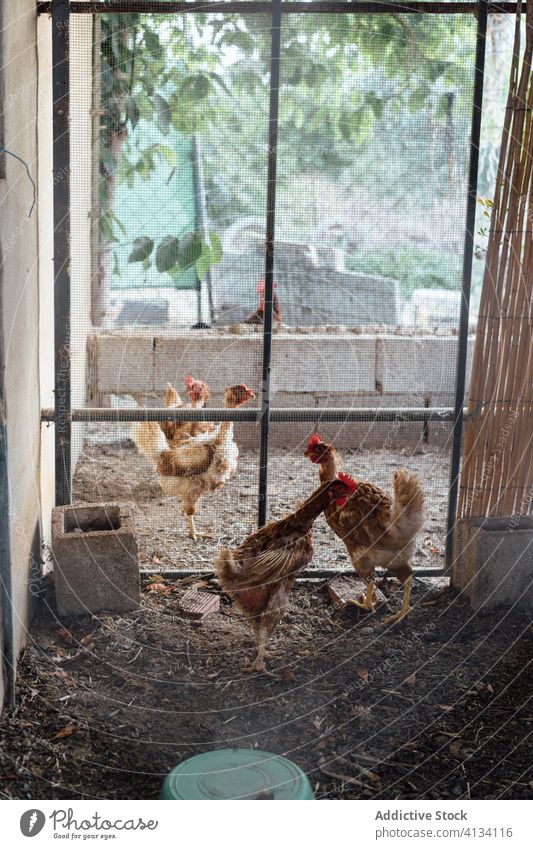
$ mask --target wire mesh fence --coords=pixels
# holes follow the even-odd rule
[[[403,8],[387,15],[378,3],[361,14],[351,9],[289,12],[284,3],[279,36],[279,85],[272,91],[273,19],[266,5],[241,2],[227,11],[210,11],[211,3],[166,14],[163,3],[97,4],[71,6],[70,37],[72,267],[71,272],[71,367],[73,408],[94,408],[93,423],[72,425],[73,497],[90,501],[123,498],[137,502],[143,562],[149,567],[207,568],[218,543],[235,544],[257,526],[258,499],[267,495],[267,518],[278,518],[307,496],[317,482],[317,469],[302,456],[311,432],[317,430],[341,452],[347,472],[392,491],[392,473],[403,466],[420,474],[428,505],[428,521],[414,566],[435,571],[443,566],[455,396],[478,24],[472,13],[417,14]],[[244,384],[256,393],[240,408],[253,420],[236,422],[222,450],[215,415],[199,436],[203,456],[183,472],[183,480],[203,479],[195,506],[196,530],[213,536],[192,541],[182,485],[177,496],[161,471],[160,452],[184,447],[167,441],[159,425],[147,424],[142,437],[132,420],[142,408],[225,407],[225,387]],[[316,568],[342,567],[345,553],[321,520],[317,525]],[[230,451],[238,445],[239,457],[232,474],[206,475],[205,464]],[[209,386],[210,398],[197,395],[184,382],[187,374]],[[489,158],[481,164],[487,197],[491,180]],[[494,26],[499,50],[505,54],[507,36]],[[265,267],[265,241],[273,250],[273,268]],[[497,118],[486,147],[492,150],[499,126]],[[169,395],[169,383],[182,397]]]

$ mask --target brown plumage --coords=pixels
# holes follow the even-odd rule
[[[233,436],[233,422],[226,421],[215,425],[214,431],[193,436],[169,448],[167,441],[156,422],[139,422],[133,429],[133,438],[138,448],[155,467],[161,487],[166,495],[177,497],[187,518],[190,536],[194,539],[202,535],[197,533],[194,520],[197,503],[202,496],[223,486],[236,474],[239,451]],[[256,396],[243,384],[226,388],[225,395],[225,406],[231,408],[237,407]]]
[[[261,303],[257,310],[244,320],[244,324],[261,325],[264,323],[264,303]],[[280,303],[276,294],[273,294],[273,323],[277,324],[281,323],[283,319],[283,315]]]
[[[258,671],[264,671],[265,645],[286,611],[289,595],[298,573],[310,563],[313,554],[312,539],[312,526],[317,516],[331,505],[335,499],[344,499],[350,494],[350,488],[340,480],[325,482],[296,510],[281,520],[270,523],[250,536],[236,549],[221,548],[214,566],[223,590],[230,595],[240,609],[250,620],[257,642],[257,657],[248,669]]]
[[[367,584],[367,594],[362,602],[354,601],[358,606],[373,612],[373,574],[376,566],[381,566],[401,581],[404,587],[402,607],[399,613],[385,621],[400,621],[411,609],[409,605],[413,570],[410,562],[415,550],[415,540],[424,523],[424,495],[417,475],[401,470],[394,474],[394,499],[379,487],[367,481],[352,481],[352,493],[343,507],[330,506],[325,511],[325,518],[332,530],[345,544],[356,572]],[[320,466],[320,480],[324,482],[339,477],[350,478],[339,472],[341,458],[333,446],[323,442],[315,433],[311,438],[305,454],[312,462]]]

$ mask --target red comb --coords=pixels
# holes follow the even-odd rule
[[[257,292],[261,295],[263,295],[265,291],[265,279],[261,278],[258,283],[257,286]],[[273,283],[273,289],[277,289],[277,284],[274,280]]]
[[[195,382],[194,378],[190,375],[186,375],[184,379],[185,386],[190,389],[195,383]]]
[[[357,482],[348,474],[343,472],[339,472],[337,476],[339,480],[340,480],[344,483],[350,488],[352,492],[355,492],[357,488]]]
[[[310,449],[322,443],[323,441],[321,437],[318,433],[313,433],[310,437],[308,447]]]

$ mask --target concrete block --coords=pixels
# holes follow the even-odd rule
[[[457,522],[454,534],[454,564],[452,572],[452,585],[466,593],[474,609],[495,607],[499,605],[515,606],[529,611],[533,611],[533,517],[512,517],[490,518],[485,517],[461,519]]]
[[[408,337],[395,336],[377,339],[376,379],[384,393],[441,393],[454,392],[456,363],[458,341],[457,337],[418,336]]]
[[[52,548],[55,570],[55,581],[57,608],[60,615],[83,615],[100,611],[122,612],[138,608],[140,601],[140,590],[138,550],[132,519],[133,505],[123,502],[94,504],[78,504],[54,508],[52,512]]]
[[[90,386],[88,390],[89,398],[96,393],[107,394],[128,394],[132,392],[146,394],[154,391],[154,355],[152,338],[138,334],[118,334],[95,334],[90,343],[96,348]]]
[[[213,393],[223,394],[224,387],[232,384],[244,382],[255,390],[259,390],[262,371],[262,334],[228,334],[205,334],[169,337],[163,336],[155,338],[153,355],[154,367],[154,381],[156,389],[163,389],[169,381],[178,386],[181,392],[184,375],[188,373],[208,381]],[[215,406],[212,400],[209,406]]]
[[[298,336],[280,333],[274,337],[272,351],[272,384],[274,392],[342,393],[351,394],[375,391],[375,338],[331,333]]]

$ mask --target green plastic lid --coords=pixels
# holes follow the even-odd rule
[[[295,764],[283,757],[262,751],[245,749],[221,749],[195,756],[180,763],[169,774],[164,782],[161,798],[167,800],[208,800],[241,799],[307,800],[313,799],[312,789],[305,773]]]

